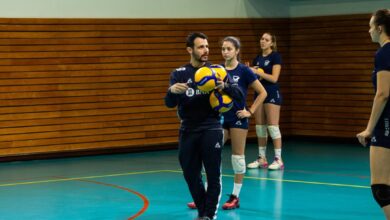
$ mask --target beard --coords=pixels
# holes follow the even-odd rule
[[[198,55],[200,54],[192,53],[193,58],[197,61],[201,63],[202,62],[207,62],[208,60],[208,54]]]

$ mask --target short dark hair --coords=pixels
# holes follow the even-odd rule
[[[389,36],[390,36],[390,10],[388,9],[382,9],[378,10],[373,14],[374,18],[374,22],[375,26],[379,26],[383,25],[385,30],[386,35]]]
[[[191,33],[187,36],[186,43],[186,47],[189,47],[194,48],[194,42],[196,38],[207,39],[209,38],[204,34],[200,32],[193,32],[195,33]]]

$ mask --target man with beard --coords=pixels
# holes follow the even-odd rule
[[[187,50],[191,57],[190,63],[174,70],[170,76],[170,86],[165,97],[165,103],[167,107],[172,108],[177,107],[178,113],[181,123],[179,134],[179,160],[184,176],[193,199],[198,209],[198,219],[206,220],[209,219],[215,219],[221,192],[221,154],[223,142],[223,130],[220,121],[220,113],[212,109],[209,102],[210,93],[200,92],[194,82],[194,76],[196,71],[203,66],[209,66],[208,60],[209,48],[207,37],[204,33],[191,33],[187,38],[186,44]],[[237,86],[232,85],[230,79],[226,82],[218,81],[216,89],[220,89],[227,93],[234,99],[243,100],[243,94]],[[202,179],[202,163],[206,173],[208,186],[206,192]]]

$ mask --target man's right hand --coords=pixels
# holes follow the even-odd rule
[[[176,94],[181,94],[185,93],[188,88],[189,88],[187,84],[188,83],[176,83],[172,85],[169,89],[171,93]]]

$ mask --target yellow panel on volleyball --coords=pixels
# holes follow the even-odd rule
[[[217,78],[222,79],[220,80],[225,81],[227,76],[227,72],[225,68],[223,66],[219,65],[211,65],[210,68],[215,71],[215,72],[217,76]]]
[[[213,90],[216,86],[216,75],[214,71],[211,68],[207,67],[200,67],[196,72],[194,78],[196,84],[199,90],[203,91],[204,92],[209,92]]]
[[[233,102],[232,98],[225,93],[220,91],[213,91],[210,96],[210,104],[213,109],[222,113],[225,112],[229,111],[232,107],[233,106]]]

